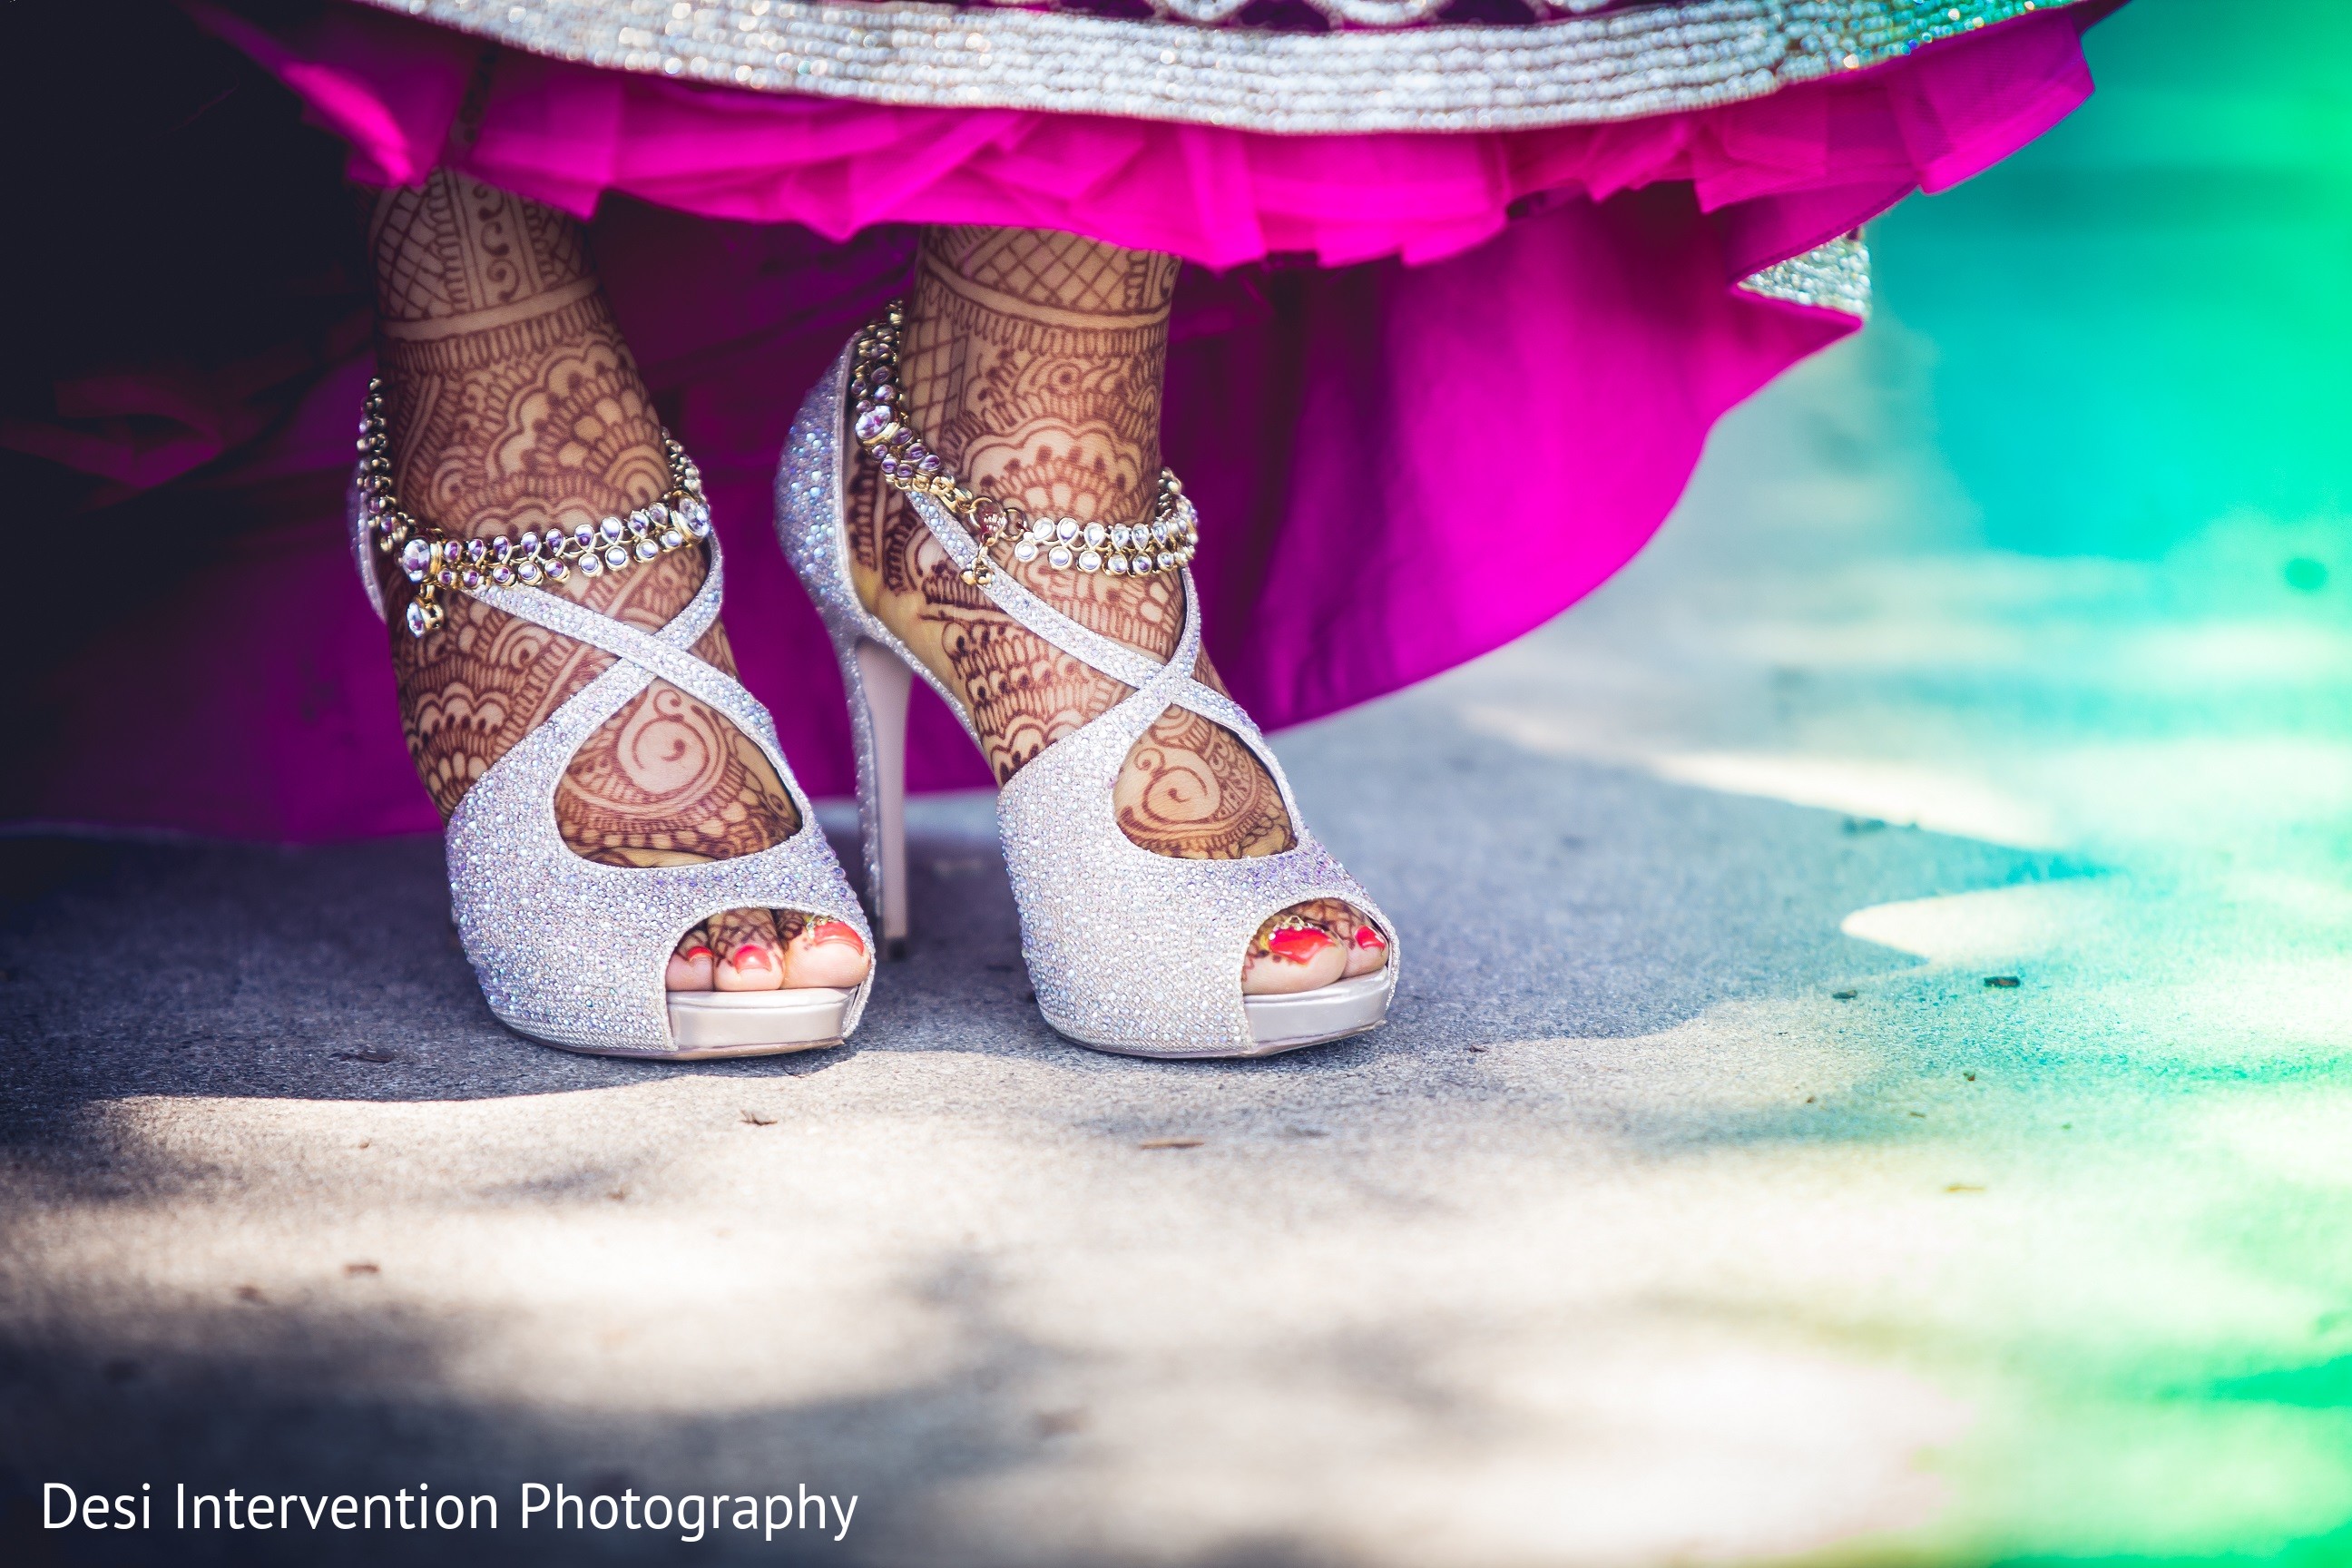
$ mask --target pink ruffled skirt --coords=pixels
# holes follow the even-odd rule
[[[1181,255],[1164,447],[1204,516],[1199,573],[1212,652],[1234,691],[1269,728],[1333,712],[1486,652],[1559,613],[1627,562],[1675,505],[1716,418],[1797,360],[1856,329],[1867,296],[1864,257],[1845,236],[1908,193],[1964,180],[2057,121],[2090,92],[2079,34],[2112,4],[1971,4],[1958,34],[1785,82],[1740,76],[1700,107],[1607,106],[1575,121],[1478,129],[1350,128],[1387,118],[1330,91],[1234,110],[1181,100],[1162,117],[897,100],[963,91],[887,73],[802,93],[788,48],[683,56],[661,41],[591,64],[554,34],[478,23],[452,0],[416,1],[452,26],[370,5],[233,6],[192,2],[152,25],[181,27],[236,93],[281,94],[341,143],[352,180],[382,185],[444,165],[589,217],[606,288],[664,414],[704,468],[730,557],[729,629],[749,685],[772,709],[803,783],[821,795],[851,786],[845,713],[816,618],[767,538],[767,483],[792,411],[857,321],[905,286],[915,225],[951,221],[1060,228]],[[91,520],[205,517],[205,548],[160,554],[141,593],[39,650],[12,702],[42,742],[0,795],[0,815],[298,841],[435,827],[404,753],[383,641],[341,543],[337,499],[368,353],[364,315],[350,310],[285,342],[211,343],[201,365],[157,342],[149,359],[78,363],[69,332],[48,353],[47,397],[17,386],[0,425],[0,457]],[[934,705],[918,713],[914,782],[926,788],[987,782],[961,731]],[[1108,19],[1097,31],[1121,46],[1181,24]],[[1017,41],[1043,25],[1035,13],[981,12]],[[303,192],[319,225],[352,222],[330,194]],[[545,0],[511,16],[577,16],[593,0]],[[703,6],[704,13],[767,25],[768,6]],[[1339,129],[1292,129],[1318,111]]]

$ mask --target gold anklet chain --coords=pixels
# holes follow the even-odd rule
[[[661,499],[629,512],[571,530],[525,531],[520,536],[457,539],[405,510],[393,488],[393,468],[382,378],[371,379],[358,437],[358,481],[371,534],[382,553],[396,553],[402,572],[415,587],[404,618],[410,634],[421,638],[444,622],[443,589],[471,593],[486,586],[537,585],[563,583],[576,569],[584,578],[616,572],[688,547],[709,537],[710,515],[698,468],[665,428],[659,433],[672,484]]]
[[[1172,470],[1161,468],[1151,514],[1145,522],[1108,524],[1069,517],[1031,517],[1023,507],[965,486],[914,430],[899,371],[905,302],[899,300],[860,332],[855,346],[852,386],[856,400],[851,432],[887,482],[908,493],[928,494],[969,527],[981,543],[982,556],[961,574],[969,584],[984,584],[993,576],[992,551],[1008,544],[1013,560],[1026,563],[1042,557],[1055,568],[1137,577],[1177,571],[1189,564],[1198,548],[1197,513]]]

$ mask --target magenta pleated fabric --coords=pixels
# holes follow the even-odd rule
[[[803,225],[836,241],[885,223],[986,223],[1062,228],[1224,269],[1276,255],[1310,255],[1328,268],[1390,257],[1426,264],[1500,234],[1515,202],[1562,191],[1596,202],[1644,184],[1685,183],[1705,212],[1783,198],[1745,216],[1727,263],[1741,274],[1835,237],[1910,189],[1941,190],[2001,158],[2077,105],[2090,89],[2077,39],[2095,7],[2032,15],[1883,67],[1709,110],[1592,126],[1486,133],[1286,135],[1026,110],[903,108],[729,90],[513,53],[500,54],[470,144],[452,150],[450,132],[483,49],[479,40],[360,8],[341,9],[288,38],[206,4],[192,8],[302,94],[313,119],[352,143],[352,177],[369,185],[414,182],[440,162],[587,218],[607,192],[712,218]]]
[[[754,94],[499,53],[470,141],[450,133],[484,54],[479,41],[354,6],[281,32],[208,5],[189,11],[268,70],[350,148],[349,174],[362,184],[414,181],[438,163],[592,218],[599,267],[660,407],[705,469],[728,554],[727,622],[748,684],[772,709],[803,784],[820,795],[851,787],[845,715],[821,630],[769,535],[768,480],[793,410],[857,321],[903,287],[919,223],[1046,226],[1185,257],[1170,364],[1166,450],[1203,514],[1201,577],[1211,650],[1234,691],[1269,728],[1336,711],[1485,653],[1555,616],[1625,563],[1675,505],[1716,418],[1790,364],[1853,329],[1853,318],[1743,291],[1740,278],[1844,233],[1915,189],[1941,189],[1992,163],[2063,117],[2091,90],[2078,39],[2100,5],[2041,13],[1755,101],[1604,126],[1459,135],[1288,136],[1026,111],[906,109]],[[0,431],[0,441],[136,489],[167,482],[247,502],[254,528],[136,623],[42,676],[60,692],[117,692],[103,717],[60,698],[42,755],[7,795],[10,815],[299,841],[436,826],[402,749],[383,631],[366,606],[330,506],[368,366],[357,351],[318,370],[284,416],[241,444],[235,410],[132,377],[111,395],[164,433],[111,447],[70,417]],[[918,788],[986,783],[961,731],[926,697],[915,721]]]

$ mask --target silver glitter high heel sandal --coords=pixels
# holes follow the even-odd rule
[[[873,952],[867,923],[782,752],[770,714],[740,683],[688,651],[719,616],[724,574],[695,466],[666,434],[674,485],[662,501],[572,532],[471,542],[449,539],[405,513],[393,495],[380,391],[371,388],[352,501],[352,541],[362,580],[380,616],[387,611],[371,553],[390,553],[416,589],[404,615],[413,635],[426,636],[443,620],[442,593],[462,592],[505,614],[613,655],[615,662],[491,765],[465,794],[446,827],[446,858],[457,930],[490,1010],[511,1028],[550,1046],[593,1054],[677,1060],[773,1054],[836,1045],[856,1026],[873,974],[856,987],[743,992],[666,991],[664,966],[684,934],[709,917],[737,907],[790,910],[849,923]],[[720,713],[763,751],[788,791],[803,826],[782,844],[735,858],[666,868],[617,868],[583,858],[564,843],[553,812],[555,794],[578,747],[658,677]],[[622,569],[698,544],[708,547],[708,572],[697,595],[668,625],[650,635],[539,586]]]
[[[806,400],[791,431],[777,483],[779,538],[831,632],[849,696],[857,763],[868,904],[894,953],[908,931],[903,784],[904,728],[911,676],[926,679],[979,742],[971,719],[953,692],[859,601],[851,572],[846,521],[847,465],[865,445],[965,577],[1026,629],[1133,689],[1131,695],[1027,763],[999,792],[1000,835],[1021,919],[1024,956],[1041,1013],[1065,1037],[1100,1050],[1152,1058],[1255,1058],[1359,1035],[1384,1023],[1398,975],[1396,932],[1376,905],[1305,827],[1278,760],[1239,705],[1192,678],[1201,646],[1199,599],[1187,568],[1193,535],[1191,504],[1167,476],[1153,522],[1129,527],[1024,518],[1018,509],[961,488],[894,415],[898,307],[858,336]],[[1111,793],[1131,747],[1172,704],[1200,714],[1240,737],[1274,779],[1294,827],[1296,847],[1265,858],[1207,860],[1165,858],[1133,844],[1117,826]],[[1164,665],[1086,628],[992,567],[990,549],[1002,543],[1018,559],[1116,574],[1181,574],[1186,615],[1180,644]],[[1244,958],[1260,926],[1285,908],[1318,899],[1342,900],[1365,914],[1388,942],[1381,971],[1292,994],[1244,996],[1239,988]]]

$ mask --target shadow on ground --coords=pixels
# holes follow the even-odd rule
[[[0,839],[0,884],[11,911],[0,931],[0,1127],[17,1147],[69,1138],[79,1106],[133,1094],[447,1101],[619,1087],[681,1072],[755,1079],[824,1073],[863,1050],[1049,1055],[1066,1071],[1118,1078],[1349,1074],[1382,1058],[1541,1035],[1595,1038],[1654,1034],[1725,1000],[1793,993],[1906,962],[1838,933],[1842,918],[1862,905],[2042,878],[2062,868],[2050,858],[1542,757],[1455,729],[1429,697],[1407,697],[1286,739],[1311,817],[1401,926],[1407,967],[1391,1026],[1368,1040],[1259,1063],[1166,1065],[1098,1056],[1060,1041],[1034,1013],[989,803],[961,796],[920,803],[911,852],[916,926],[909,959],[887,968],[859,1035],[843,1050],[752,1061],[667,1067],[570,1055],[535,1046],[501,1026],[482,1004],[450,922],[438,843],[416,838],[300,849],[34,838]],[[835,835],[845,864],[858,864],[852,844]]]
[[[1368,1040],[1255,1064],[1155,1064],[1087,1053],[1052,1037],[1030,1007],[1014,913],[984,799],[922,802],[914,847],[917,935],[848,1048],[801,1058],[667,1068],[569,1056],[517,1039],[485,1011],[449,925],[437,844],[412,839],[299,850],[27,839],[0,845],[13,906],[0,942],[0,1120],[16,1213],[0,1241],[17,1258],[0,1384],[16,1561],[316,1562],[311,1534],[104,1538],[37,1530],[40,1483],[381,1493],[404,1484],[493,1492],[510,1517],[523,1479],[611,1492],[761,1491],[807,1484],[867,1500],[843,1544],[631,1534],[333,1537],[334,1561],[583,1561],[604,1555],[953,1560],[960,1510],[992,1498],[990,1561],[1128,1561],[1136,1547],[1007,1522],[1037,1475],[1085,1475],[1086,1409],[1151,1406],[1184,1385],[1148,1368],[1126,1392],[1056,1393],[1106,1373],[1081,1331],[1034,1329],[998,1299],[1003,1256],[971,1237],[1026,1214],[1074,1227],[1046,1272],[1102,1249],[1211,1288],[1263,1266],[1215,1256],[1219,1228],[1439,1227],[1459,1195],[1415,1182],[1377,1140],[1474,1140],[1444,1163],[1475,1185],[1479,1140],[1533,1138],[1569,1189],[1591,1176],[1579,1139],[1633,1136],[1656,1149],[1711,1137],[1780,1136],[1787,1112],[1613,1101],[1609,1074],[1689,1071],[1653,1037],[1725,1003],[1799,996],[1909,962],[1838,933],[1861,905],[2050,875],[2048,858],[1526,752],[1456,725],[1442,694],[1414,693],[1286,740],[1308,813],[1398,921],[1408,968],[1393,1024]],[[842,1343],[741,1286],[722,1240],[733,1223],[778,1226],[766,1246],[835,1245],[884,1271],[824,1300],[921,1317],[920,1353],[858,1391],[665,1402],[663,1339],[738,1341],[760,1387]],[[982,1217],[868,1245],[900,1199],[847,1223],[766,1209],[764,1155],[718,1178],[679,1176],[735,1104],[815,1108],[865,1130],[852,1155],[951,1208],[965,1183]],[[1444,1324],[1371,1322],[1292,1343],[1285,1411],[1361,1403],[1490,1444],[1512,1424],[1427,1364],[1453,1354]],[[517,1388],[478,1365],[519,1331],[511,1310],[467,1294],[467,1278],[581,1228],[614,1237],[613,1293],[622,1322],[540,1360],[564,1386]],[[1156,1166],[1161,1194],[1102,1203],[1080,1166],[1170,1128],[1212,1133],[1233,1165]],[[1276,1565],[1332,1560],[1332,1542],[1269,1527],[1170,1538],[1167,1561]],[[432,1151],[413,1175],[337,1176],[332,1147],[368,1149],[345,1121],[397,1112]],[[561,1266],[520,1266],[515,1299],[562,1337]],[[383,1237],[413,1226],[488,1263],[393,1263]],[[374,1276],[339,1279],[335,1248],[369,1247],[407,1288],[387,1301],[360,1300]],[[1120,1228],[1162,1198],[1210,1255]],[[1210,1327],[1201,1352],[1245,1381],[1261,1344]],[[701,1279],[730,1306],[710,1321],[663,1293]],[[838,1167],[786,1186],[789,1205],[835,1202]],[[530,1096],[547,1108],[465,1131],[464,1117]],[[1039,1166],[1035,1187],[1001,1194],[1006,1167]]]

